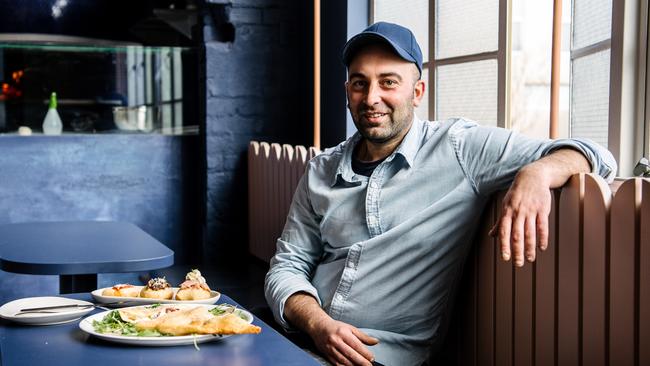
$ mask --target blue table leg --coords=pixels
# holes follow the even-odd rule
[[[85,292],[91,292],[97,288],[97,274],[84,274],[82,275],[60,275],[59,284],[59,293],[63,294]]]

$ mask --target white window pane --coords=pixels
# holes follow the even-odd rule
[[[472,119],[483,125],[497,126],[497,94],[498,86],[497,82],[498,66],[495,59],[442,66],[436,67],[436,120],[442,120],[452,117],[463,117]]]
[[[498,50],[498,30],[499,0],[437,0],[435,14],[436,23],[435,32],[435,57],[438,59]]]
[[[611,38],[612,0],[574,0],[574,11],[573,40],[572,49],[577,49]]]
[[[428,78],[429,72],[428,68],[423,68],[422,79],[425,83],[425,92],[420,104],[415,110],[416,115],[422,120],[429,120],[428,111],[429,89],[430,85],[428,83]]]
[[[373,18],[374,22],[385,21],[402,25],[410,29],[414,34],[423,54],[424,62],[428,62],[429,47],[428,46],[429,41],[428,34],[428,12],[429,14],[428,0],[402,0],[398,1],[392,0],[375,0]]]
[[[512,39],[510,93],[510,125],[512,129],[533,137],[549,138],[551,57],[553,14],[553,2],[534,0],[518,0],[512,3],[512,13],[518,15],[520,23],[513,23],[512,30]],[[570,65],[568,45],[567,49],[562,51],[561,56],[560,71],[561,87],[559,108],[560,136],[566,137],[568,133],[569,75]],[[570,14],[563,13],[563,19],[570,19]],[[516,49],[514,40],[518,39],[520,47]],[[570,31],[566,22],[562,24],[567,26],[566,32]]]
[[[606,50],[575,59],[572,66],[571,111],[571,136],[589,138],[602,145],[607,147],[609,106],[609,81],[610,51]]]

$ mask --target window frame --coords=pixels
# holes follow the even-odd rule
[[[642,132],[637,134],[642,137],[642,142],[638,144],[641,149],[640,155],[650,158],[650,58],[648,53],[650,49],[650,24],[649,20],[650,16],[650,8],[648,0],[642,0],[639,6],[639,38],[638,43],[639,47],[638,58],[639,71],[638,80],[642,80],[637,87],[637,114],[636,123],[643,128]]]
[[[577,54],[571,53],[571,59],[608,47],[610,51],[610,85],[608,127],[608,147],[619,164],[619,176],[631,176],[633,167],[641,156],[650,157],[650,0],[632,0],[622,1],[612,0],[612,28],[609,40],[581,48]],[[496,59],[498,67],[497,114],[497,126],[511,129],[510,112],[510,81],[512,34],[512,0],[498,0],[499,6],[498,47],[496,51],[439,59],[435,59],[435,18],[436,0],[429,0],[429,61],[422,65],[428,70],[428,117],[432,121],[435,117],[437,109],[435,83],[437,66],[456,64],[491,59]],[[369,24],[374,22],[374,0],[368,0],[368,16]]]
[[[439,59],[435,58],[435,32],[432,31],[431,27],[435,27],[435,19],[436,0],[429,0],[429,22],[430,28],[429,33],[429,62],[425,63],[429,70],[427,83],[429,86],[429,98],[428,103],[429,119],[434,121],[436,110],[436,92],[434,87],[436,78],[436,71],[438,66],[455,65],[470,62],[489,60],[497,60],[497,127],[510,128],[510,96],[510,52],[508,51],[511,46],[511,0],[498,0],[498,42],[496,51],[485,52]]]
[[[642,45],[641,40],[647,39],[647,28],[642,28],[643,23],[642,18],[647,18],[647,11],[638,13],[642,9],[647,9],[647,0],[636,0],[618,1],[612,0],[612,20],[610,66],[610,88],[608,136],[608,144],[607,148],[611,151],[619,166],[618,176],[633,176],[632,171],[641,154],[645,151],[644,135],[648,133],[648,126],[645,121],[647,92],[645,86],[646,64],[645,60],[648,47],[647,42]]]

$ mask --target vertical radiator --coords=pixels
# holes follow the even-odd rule
[[[650,365],[650,180],[635,178],[624,181],[613,195],[605,181],[596,175],[574,175],[562,190],[556,192],[550,219],[549,248],[544,252],[538,252],[536,263],[519,268],[501,260],[496,241],[486,235],[499,213],[502,196],[497,197],[486,213],[477,238],[477,245],[468,260],[455,318],[450,327],[447,352],[456,353],[452,357],[462,365]]]
[[[308,149],[303,146],[282,145],[273,143],[251,141],[249,144],[248,157],[249,252],[256,257],[268,262],[275,252],[277,239],[281,234],[294,192],[309,160],[318,154],[318,150],[312,147]]]

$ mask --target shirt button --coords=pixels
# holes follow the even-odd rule
[[[370,183],[371,188],[375,189],[378,188],[378,184],[377,183],[373,181],[372,183],[371,181],[371,185]]]
[[[343,295],[339,294],[337,294],[336,297],[338,301],[343,301]]]
[[[347,263],[347,267],[351,269],[355,268],[354,267],[354,263],[351,261]]]

